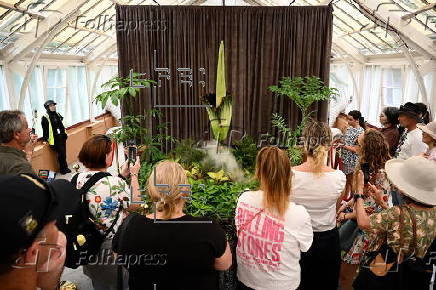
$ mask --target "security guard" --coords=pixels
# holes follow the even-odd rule
[[[43,116],[41,120],[41,124],[43,129],[43,143],[46,144],[48,143],[53,150],[57,152],[60,171],[61,174],[66,174],[71,172],[66,161],[66,145],[67,135],[65,132],[65,128],[62,122],[63,118],[60,114],[56,112],[56,104],[53,100],[49,100],[43,104],[47,112],[47,114]]]

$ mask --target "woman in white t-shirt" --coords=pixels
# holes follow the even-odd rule
[[[306,125],[303,133],[304,141],[304,147],[307,158],[307,161],[300,165],[292,168],[294,173],[292,193],[293,200],[296,204],[303,205],[307,210],[310,216],[314,234],[312,247],[307,253],[303,253],[300,261],[301,269],[301,281],[299,290],[308,290],[319,289],[336,290],[338,285],[339,273],[341,260],[340,255],[339,238],[336,226],[336,211],[340,201],[346,182],[345,174],[339,170],[335,170],[325,165],[324,160],[331,142],[331,132],[327,124],[320,122],[311,122]]]
[[[300,282],[300,252],[306,252],[312,244],[313,233],[309,215],[304,207],[291,202],[291,167],[288,155],[277,147],[270,146],[262,148],[256,158],[256,176],[260,183],[260,190],[244,192],[239,198],[236,211],[235,222],[238,236],[237,255],[238,270],[237,274],[240,282],[239,289],[255,289],[260,290],[281,289],[285,290],[296,289]]]

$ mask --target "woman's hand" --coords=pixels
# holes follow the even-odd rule
[[[121,168],[121,170],[120,174],[125,178],[127,178],[128,177],[130,173],[130,169],[128,163],[129,162],[125,162]]]
[[[341,223],[346,220],[346,213],[342,212],[340,212],[339,214],[338,212],[337,218],[337,222],[340,223]]]
[[[138,157],[137,155],[135,164],[131,167],[130,168],[130,174],[133,176],[138,176],[141,166],[140,161],[139,155]]]
[[[379,189],[374,185],[373,185],[370,183],[368,183],[368,191],[369,193],[374,199],[377,204],[384,208],[387,208],[388,206],[386,202],[388,201],[384,199],[384,191],[380,189]]]

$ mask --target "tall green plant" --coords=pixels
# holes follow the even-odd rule
[[[283,117],[276,113],[273,114],[272,121],[272,125],[277,128],[286,140],[286,145],[288,148],[288,152],[294,166],[302,162],[302,150],[297,145],[298,139],[301,135],[304,128],[311,116],[313,112],[309,111],[310,106],[315,102],[318,101],[328,100],[336,97],[338,89],[326,87],[320,78],[311,76],[313,77],[294,77],[296,78],[285,77],[279,82],[279,86],[270,86],[269,89],[273,92],[280,96],[286,96],[295,103],[301,112],[303,118],[293,131],[288,127]]]
[[[337,96],[337,89],[325,86],[323,82],[320,78],[312,76],[306,77],[297,77],[293,78],[289,77],[285,77],[279,82],[279,86],[270,86],[269,89],[278,95],[286,96],[295,103],[300,110],[304,119],[308,115],[310,115],[309,108],[314,102],[319,101],[328,100],[333,97]]]
[[[104,89],[110,89],[96,96],[94,101],[98,104],[102,104],[101,105],[104,110],[109,99],[116,107],[125,99],[127,99],[128,108],[127,115],[133,114],[133,102],[131,98],[135,98],[139,93],[140,88],[135,86],[140,86],[148,88],[152,86],[151,85],[156,83],[155,81],[147,79],[140,79],[140,73],[132,73],[132,79],[129,77],[123,78],[116,76],[111,79],[105,83],[100,86]],[[132,83],[135,87],[131,87]]]

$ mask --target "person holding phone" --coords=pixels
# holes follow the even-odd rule
[[[354,172],[353,185],[353,192],[356,192],[356,173],[361,170],[364,174],[365,178],[364,202],[365,208],[368,214],[377,213],[388,207],[392,204],[389,199],[390,186],[383,171],[386,162],[391,158],[388,145],[382,133],[374,129],[369,129],[358,137],[360,160]],[[361,263],[369,241],[363,231],[359,231],[352,246],[344,256],[342,262],[340,276],[340,285],[342,290],[351,290],[353,281],[358,267]],[[337,217],[338,222],[343,222],[350,219],[356,220],[356,216],[355,212],[344,212],[346,207],[353,209],[354,201],[350,200],[346,205],[340,208]],[[375,185],[380,190],[384,193],[382,199],[374,199],[369,192],[369,184]]]
[[[83,266],[83,273],[92,279],[93,290],[115,290],[117,286],[117,266],[112,263],[103,262],[111,258],[112,254],[112,239],[125,217],[127,217],[128,209],[133,210],[139,206],[139,204],[130,204],[131,200],[137,202],[141,201],[140,196],[138,175],[140,170],[140,163],[138,156],[136,162],[129,167],[126,163],[121,173],[122,178],[110,175],[103,178],[98,181],[90,188],[86,194],[86,200],[89,204],[89,210],[93,217],[93,221],[103,235],[114,223],[112,232],[108,234],[99,251],[97,263],[93,263]],[[93,175],[102,172],[107,172],[107,168],[112,164],[113,156],[113,150],[112,141],[107,135],[95,135],[86,141],[83,145],[79,154],[78,159],[87,169],[83,172],[79,173],[72,178],[76,180],[77,189],[81,189]],[[129,177],[130,174],[131,186],[129,186],[123,178]],[[118,211],[121,204],[122,210],[118,216]]]
[[[41,120],[41,124],[43,131],[43,144],[49,144],[51,149],[57,153],[59,166],[59,173],[64,174],[71,173],[66,160],[66,141],[68,137],[65,131],[65,128],[62,122],[63,118],[56,110],[56,104],[53,100],[49,100],[43,104],[46,110],[46,115],[43,116]]]

